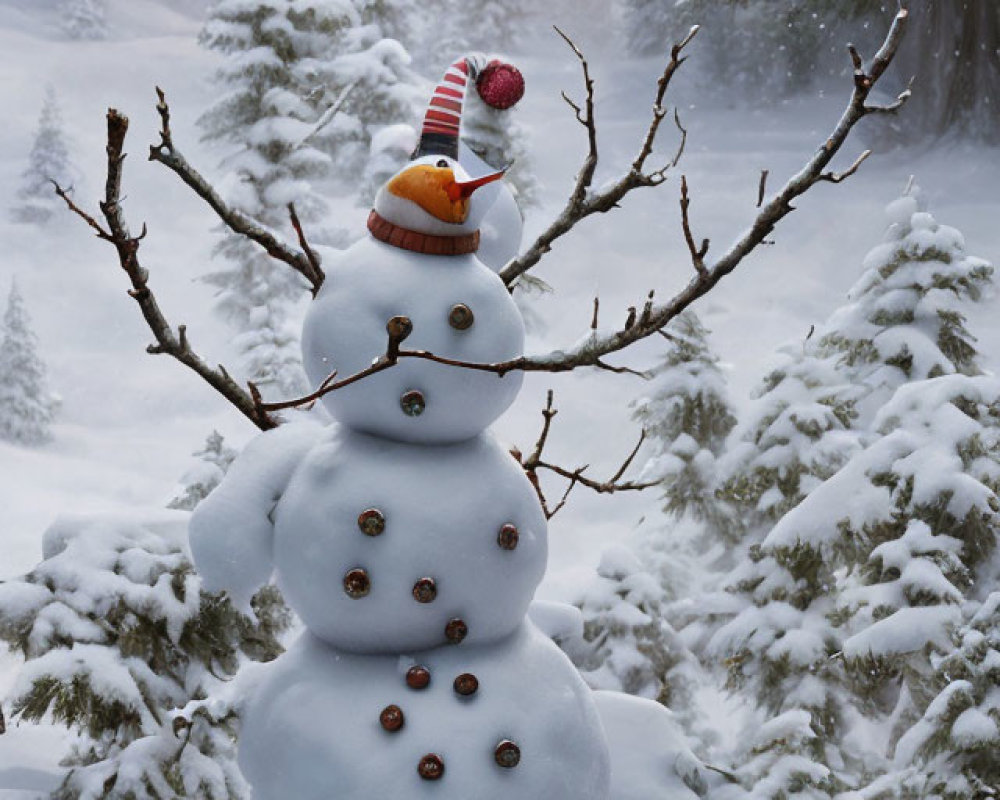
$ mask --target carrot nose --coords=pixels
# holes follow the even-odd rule
[[[449,185],[447,190],[449,197],[452,201],[456,201],[469,198],[475,190],[504,177],[506,170],[502,170],[465,182],[454,182]]]

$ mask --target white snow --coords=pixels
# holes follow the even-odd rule
[[[0,287],[16,272],[37,327],[52,386],[64,397],[64,419],[54,427],[55,442],[35,451],[0,445],[0,504],[5,512],[0,544],[0,579],[27,571],[41,558],[41,534],[58,513],[123,509],[164,502],[207,432],[215,427],[240,446],[256,431],[183,367],[142,352],[149,339],[110,249],[66,213],[42,230],[0,220]],[[0,24],[0,93],[14,109],[0,134],[0,182],[8,204],[29,152],[42,83],[52,80],[62,96],[73,152],[84,173],[74,196],[94,213],[103,181],[104,109],[111,104],[131,115],[126,211],[136,230],[144,219],[151,229],[140,253],[161,304],[173,323],[187,322],[194,346],[212,362],[233,360],[229,333],[209,315],[213,290],[193,280],[210,268],[216,223],[198,199],[159,166],[145,164],[144,148],[157,138],[152,86],[163,83],[172,105],[175,141],[216,182],[224,177],[193,129],[193,121],[215,98],[204,79],[217,61],[193,42],[199,23],[165,4],[132,0],[109,5],[114,38],[99,45],[53,41],[50,21],[34,15],[34,5],[6,2]],[[875,155],[843,186],[820,185],[773,234],[775,244],[757,253],[697,306],[730,370],[731,396],[743,406],[778,344],[805,336],[811,324],[825,319],[854,282],[862,256],[882,230],[880,210],[915,170],[932,198],[935,216],[959,223],[973,249],[997,263],[1000,163],[994,150],[953,145]],[[534,352],[567,345],[589,326],[594,294],[601,294],[601,323],[610,325],[654,285],[662,297],[690,280],[690,266],[677,221],[677,184],[672,178],[663,188],[631,195],[621,208],[589,220],[555,246],[536,271],[557,289],[536,302],[549,330],[527,343]],[[797,167],[825,137],[844,97],[794,99],[775,109],[717,108],[689,94],[683,68],[676,80],[690,141],[682,167],[691,185],[696,223],[718,252],[751,218],[760,168],[770,168],[772,185]],[[522,394],[499,424],[499,436],[528,450],[537,435],[545,389],[554,388],[560,413],[554,424],[549,448],[566,464],[590,463],[594,475],[612,474],[622,445],[636,435],[627,401],[648,393],[648,384],[633,376],[588,371],[563,375],[528,374]],[[525,223],[528,242],[560,209],[585,149],[581,129],[563,107],[557,90],[578,88],[577,66],[554,37],[528,43],[533,49],[521,65],[530,83],[522,118],[531,127],[543,205]],[[560,601],[574,594],[582,569],[596,564],[604,544],[623,538],[640,516],[652,514],[659,499],[646,492],[596,497],[579,490],[551,524],[551,568],[539,595]],[[628,162],[645,127],[651,89],[661,64],[624,61],[610,42],[581,39],[582,46],[594,56],[603,147],[599,183]],[[66,737],[59,729],[22,725],[0,738],[0,785],[24,798],[49,792]],[[988,368],[1000,370],[1000,329],[993,306],[969,314]],[[653,362],[656,347],[641,346],[621,361],[643,369]],[[5,696],[20,665],[0,655],[0,693]],[[365,214],[348,202],[333,212],[346,221]],[[885,494],[855,499],[845,492],[839,502],[885,504]],[[557,493],[557,483],[543,475],[543,487]],[[916,210],[909,205],[897,214],[902,222]],[[715,598],[721,614],[731,599]]]

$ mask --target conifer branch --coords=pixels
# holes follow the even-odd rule
[[[149,147],[149,160],[161,163],[172,171],[213,209],[222,222],[232,231],[251,240],[261,247],[272,257],[284,263],[306,278],[314,296],[319,290],[325,277],[315,253],[310,250],[297,250],[281,241],[272,233],[246,214],[229,206],[214,188],[186,159],[174,146],[169,126],[170,112],[163,92],[157,87],[158,102],[157,109],[161,118],[160,143]],[[301,243],[304,237],[296,227]]]

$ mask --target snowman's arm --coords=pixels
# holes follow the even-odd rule
[[[311,424],[287,424],[260,435],[250,443],[232,465],[222,483],[198,505],[190,520],[189,537],[193,559],[208,591],[226,591],[238,608],[246,612],[254,592],[268,580],[273,570],[273,522],[270,515],[285,489],[292,474],[306,453],[316,442],[320,429]]]

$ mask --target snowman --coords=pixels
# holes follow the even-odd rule
[[[273,575],[307,630],[274,665],[248,706],[240,746],[240,764],[258,800],[387,800],[391,798],[454,800],[609,800],[611,768],[608,745],[595,698],[567,658],[527,617],[529,605],[546,568],[547,523],[532,486],[519,465],[489,431],[490,424],[511,405],[521,386],[521,373],[496,374],[417,359],[401,359],[395,366],[322,396],[335,423],[325,427],[299,423],[282,426],[255,439],[191,518],[190,537],[194,558],[207,588],[226,591],[241,607]],[[344,252],[312,304],[303,331],[304,364],[314,386],[334,372],[343,377],[365,369],[386,352],[387,329],[406,327],[408,346],[466,362],[496,362],[522,355],[523,320],[499,276],[476,257],[482,221],[499,194],[502,171],[470,175],[459,160],[459,128],[466,83],[474,80],[483,99],[498,109],[514,104],[524,90],[520,73],[508,64],[468,56],[453,63],[434,91],[414,159],[378,192],[368,223],[370,235]]]

